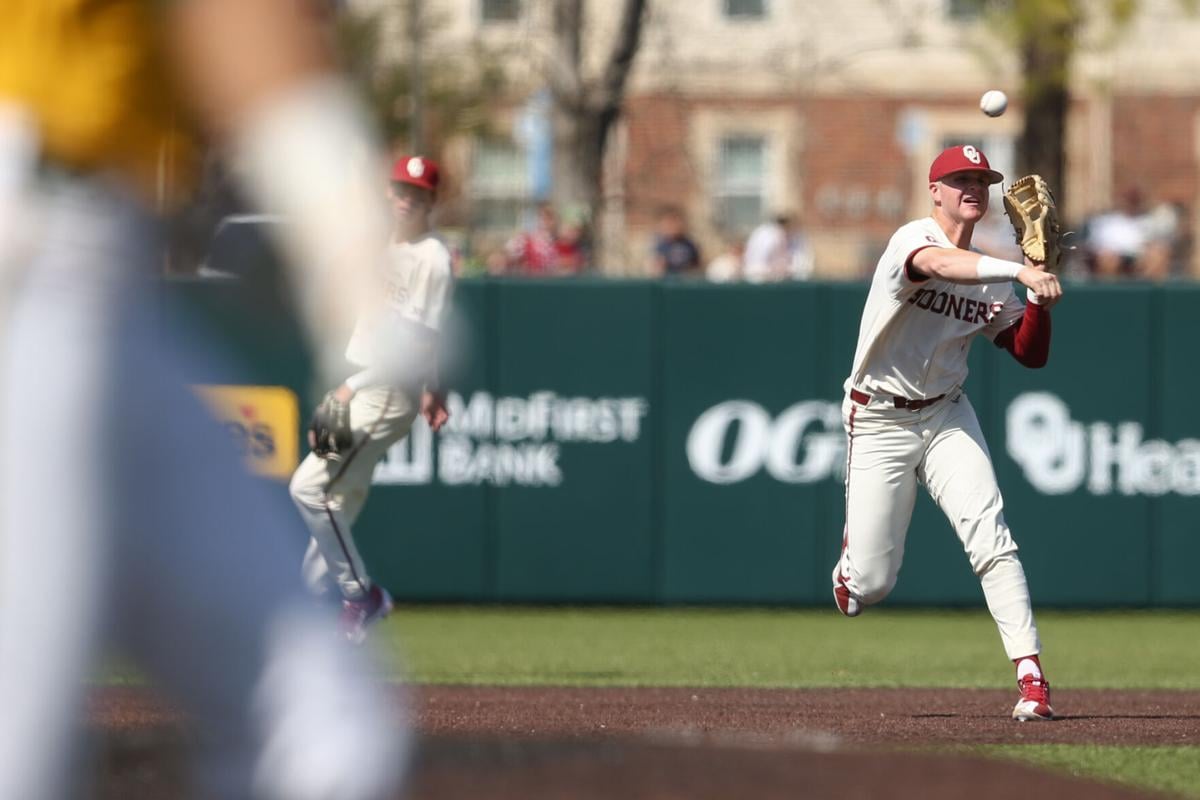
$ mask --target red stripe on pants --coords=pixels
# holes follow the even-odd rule
[[[849,518],[849,497],[851,468],[853,445],[853,437],[854,421],[858,406],[853,403],[849,417],[845,486],[845,495],[843,553],[848,545],[848,540],[849,528],[848,524]]]

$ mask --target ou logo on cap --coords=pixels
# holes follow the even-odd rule
[[[407,165],[407,171],[412,178],[419,178],[425,173],[425,167],[423,162],[419,157],[415,157],[410,159]]]
[[[979,164],[981,160],[980,154],[974,146],[970,145],[965,145],[962,150],[963,155],[971,162],[975,164]]]

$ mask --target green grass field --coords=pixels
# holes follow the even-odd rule
[[[938,686],[995,688],[1010,685],[1012,673],[986,611],[919,612],[876,609],[851,622],[827,611],[758,610],[405,607],[380,628],[378,639],[396,674],[418,683],[572,686],[918,687],[931,685],[931,659]],[[1200,689],[1200,612],[1139,611],[1096,613],[1039,613],[1044,665],[1054,684],[1076,688],[1155,689]],[[1082,745],[1037,746],[991,746],[972,748],[971,752],[1025,760],[1050,768],[1200,797],[1200,747],[1117,747]]]

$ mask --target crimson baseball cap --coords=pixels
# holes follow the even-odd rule
[[[929,182],[936,182],[948,175],[956,172],[971,171],[980,171],[987,174],[989,183],[993,184],[1002,182],[1003,178],[1002,174],[990,168],[987,158],[982,152],[972,145],[962,145],[948,148],[936,157],[930,168]]]
[[[436,163],[426,158],[419,156],[402,156],[394,162],[391,178],[393,181],[416,186],[432,192],[436,192],[440,177],[440,170]]]

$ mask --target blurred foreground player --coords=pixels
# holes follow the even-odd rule
[[[345,353],[347,358],[360,369],[328,393],[315,414],[309,436],[312,450],[299,466],[290,483],[290,492],[312,536],[302,569],[310,589],[319,596],[335,589],[343,602],[340,623],[343,635],[354,645],[364,641],[367,626],[388,615],[393,603],[386,590],[370,579],[350,529],[366,501],[374,469],[391,445],[406,436],[419,413],[436,433],[449,418],[439,380],[439,342],[452,291],[451,254],[430,228],[440,172],[436,163],[419,156],[405,157],[394,162],[389,193],[393,209],[393,234],[387,250],[382,301],[362,315]]]
[[[386,212],[375,188],[376,152],[346,87],[335,77],[322,18],[299,0],[8,0],[0,30],[0,399],[6,432],[0,480],[0,798],[53,800],[77,794],[83,682],[99,669],[97,654],[111,639],[190,715],[201,746],[201,797],[349,800],[394,797],[408,738],[363,654],[345,647],[305,594],[294,568],[305,535],[286,500],[248,480],[223,430],[205,414],[184,383],[191,363],[210,356],[164,313],[149,278],[160,271],[158,226],[148,210],[163,202],[163,166],[183,162],[189,147],[185,120],[230,152],[248,196],[291,220],[282,247],[291,257],[298,304],[317,346],[350,329],[361,299],[374,293],[372,260],[386,240]],[[318,350],[321,366],[331,375],[341,353]]]

